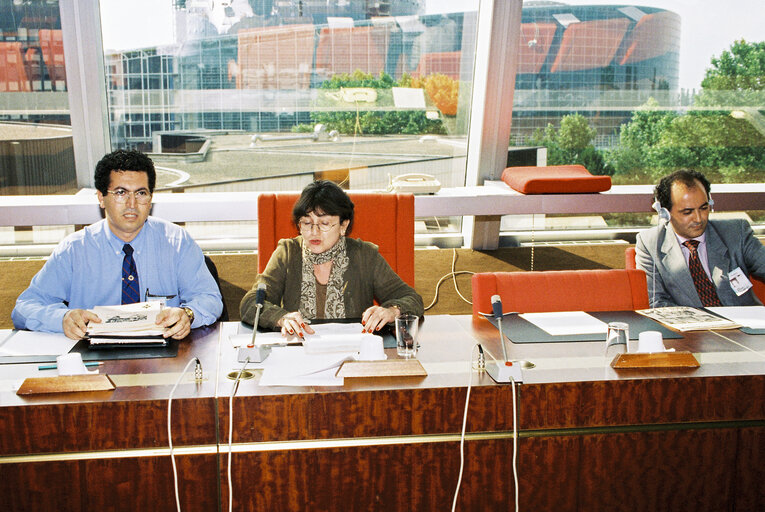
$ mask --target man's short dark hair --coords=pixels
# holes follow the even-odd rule
[[[293,221],[297,226],[301,218],[312,212],[318,215],[328,215],[339,216],[341,222],[348,220],[349,222],[345,234],[350,234],[353,225],[354,209],[354,204],[344,190],[333,182],[326,180],[317,180],[304,188],[293,208]]]
[[[148,178],[149,190],[153,194],[156,181],[156,172],[152,160],[146,155],[140,152],[132,150],[122,150],[120,149],[106,155],[97,163],[94,178],[96,189],[106,196],[110,182],[110,173],[113,171],[130,171],[145,172]]]
[[[681,169],[670,174],[662,178],[656,186],[654,190],[654,197],[660,203],[662,207],[668,210],[672,210],[671,187],[675,182],[679,182],[689,188],[695,187],[697,179],[703,186],[709,200],[711,187],[710,183],[703,174],[697,171],[688,169]]]

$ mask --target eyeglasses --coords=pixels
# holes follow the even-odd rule
[[[300,221],[298,224],[300,231],[304,233],[309,233],[313,231],[313,227],[317,227],[321,232],[326,232],[330,231],[330,230],[339,223],[332,223],[328,221],[322,221],[317,223],[313,223],[308,221]]]
[[[121,203],[126,203],[131,195],[138,204],[148,204],[151,199],[151,194],[148,190],[142,189],[135,191],[129,191],[122,188],[118,188],[114,190],[107,190],[108,193],[113,195],[116,202]]]

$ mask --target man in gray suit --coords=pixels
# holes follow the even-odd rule
[[[751,289],[750,274],[765,279],[765,248],[754,235],[747,221],[739,219],[708,221],[713,202],[710,196],[710,183],[700,172],[688,170],[681,170],[664,177],[655,188],[655,208],[659,214],[659,225],[638,234],[636,246],[636,266],[646,272],[650,307],[679,306],[703,307],[716,306],[761,305]]]

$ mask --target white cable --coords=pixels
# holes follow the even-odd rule
[[[434,297],[431,303],[423,309],[427,310],[434,306],[438,298],[439,288],[443,281],[451,277],[453,273],[451,272],[442,276],[439,280],[436,285],[436,289]],[[458,271],[453,274],[474,274],[474,272],[470,271]],[[472,304],[472,302],[466,301],[468,304]],[[464,297],[460,296],[465,300]]]
[[[233,423],[233,399],[238,387],[242,375],[248,363],[250,362],[249,357],[247,357],[236,379],[229,397],[229,421],[228,444],[228,466],[227,470],[228,478],[228,506],[229,504],[228,510],[231,512],[233,504],[233,493],[231,473],[232,463],[232,445]]]
[[[456,293],[461,297],[463,301],[467,302],[468,304],[472,305],[472,302],[466,299],[461,293],[458,287],[455,270],[456,266],[456,262],[457,256],[456,249],[457,248],[453,249],[452,272],[453,283],[455,288]]]
[[[456,511],[455,510],[462,479],[464,467],[464,447],[465,435],[469,401],[472,384],[472,374],[473,366],[472,355],[478,345],[476,344],[473,348],[469,362],[468,381],[465,404],[463,416],[463,420],[460,439],[460,466],[458,480],[455,490],[452,508],[452,512]]]
[[[169,448],[173,472],[175,496],[177,511],[180,512],[181,510],[178,487],[178,480],[176,463],[173,450],[171,426],[171,408],[173,396],[181,380],[188,370],[191,364],[199,360],[195,356],[187,363],[174,385],[168,398],[168,402],[167,425]]]

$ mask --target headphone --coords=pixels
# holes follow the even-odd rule
[[[652,205],[652,208],[657,212],[659,220],[663,220],[669,223],[670,217],[670,213],[668,209],[661,206],[661,203],[656,199]],[[708,205],[710,209],[710,213],[714,211],[714,201],[711,197],[711,192],[708,196]]]

